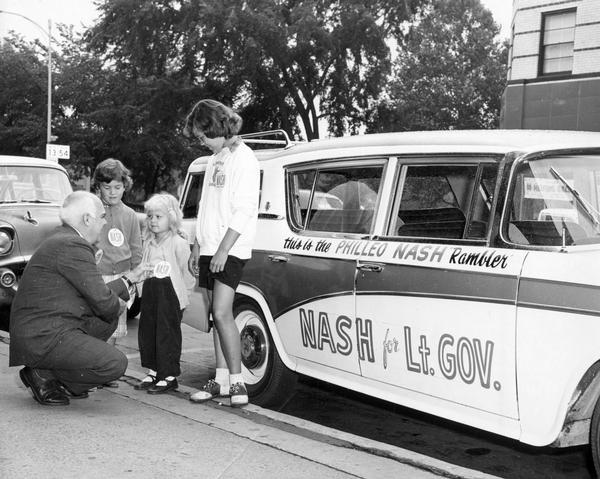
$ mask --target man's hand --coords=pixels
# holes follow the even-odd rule
[[[127,307],[127,302],[126,302],[120,298],[118,298],[119,302],[119,316],[124,312]]]

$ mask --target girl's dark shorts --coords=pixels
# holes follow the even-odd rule
[[[243,260],[234,256],[228,255],[223,271],[216,273],[212,273],[210,270],[210,262],[213,256],[200,256],[198,263],[199,272],[198,279],[198,286],[210,290],[214,290],[214,281],[217,280],[235,290],[239,284],[242,276],[243,268],[247,260]]]

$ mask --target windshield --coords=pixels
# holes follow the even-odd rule
[[[72,190],[67,176],[63,171],[52,168],[29,166],[0,166],[0,203],[18,203],[25,202],[62,204],[64,199]]]
[[[507,236],[512,243],[548,246],[555,246],[600,243],[600,156],[590,155],[579,156],[562,156],[533,160],[523,163],[518,166],[514,180],[509,208],[509,221],[507,227]]]

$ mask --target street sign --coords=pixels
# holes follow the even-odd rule
[[[57,162],[60,159],[70,159],[70,145],[48,144],[46,146],[46,159]]]

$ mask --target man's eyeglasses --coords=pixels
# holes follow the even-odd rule
[[[88,213],[88,215],[96,220],[101,219],[105,219],[107,213],[103,212],[98,216],[97,216],[91,213]]]

